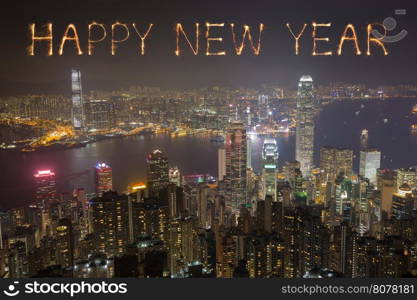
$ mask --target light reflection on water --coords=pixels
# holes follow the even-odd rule
[[[81,148],[45,153],[11,154],[0,151],[0,159],[2,163],[2,172],[0,172],[0,207],[9,207],[30,203],[33,190],[33,174],[36,169],[49,168],[56,170],[60,191],[70,191],[75,187],[83,187],[93,192],[93,166],[99,161],[106,161],[113,169],[115,189],[123,191],[129,183],[145,180],[146,174],[146,154],[157,147],[165,152],[169,159],[170,164],[178,166],[183,174],[206,173],[217,176],[217,150],[221,145],[210,142],[210,137],[180,137],[174,138],[164,135],[155,136],[147,135],[106,140]],[[369,146],[376,147],[382,151],[382,168],[396,168],[417,165],[417,133],[410,131],[410,125],[417,122],[417,115],[411,115],[410,110],[417,100],[392,100],[383,102],[370,100],[365,102],[351,102],[331,104],[324,109],[317,118],[315,138],[315,160],[318,164],[319,148],[324,145],[353,148],[356,156],[354,167],[357,171],[361,129],[369,129]],[[294,145],[295,137],[291,135],[277,138],[279,153],[279,166],[285,161],[294,159]],[[263,138],[255,136],[252,141],[252,165],[255,171],[259,172],[261,167],[261,154]],[[384,123],[386,117],[388,122]]]

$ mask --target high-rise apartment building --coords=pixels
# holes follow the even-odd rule
[[[147,158],[148,169],[147,171],[148,187],[151,194],[158,195],[159,191],[164,188],[168,186],[169,182],[169,172],[168,159],[161,150],[157,149],[149,154]]]
[[[119,195],[115,192],[110,191],[108,192],[104,192],[101,197],[93,198],[90,202],[91,213],[90,214],[94,237],[94,245],[97,252],[106,254],[109,258],[114,255],[123,253],[128,240],[129,234],[128,235],[129,225],[128,198],[126,195]]]

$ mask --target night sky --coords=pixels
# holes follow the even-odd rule
[[[304,73],[311,74],[317,84],[343,81],[355,83],[360,82],[371,85],[417,82],[417,5],[415,0],[405,1],[275,1],[260,0],[252,1],[113,1],[109,0],[71,1],[60,0],[22,1],[2,1],[0,28],[2,40],[0,44],[0,96],[33,93],[51,93],[70,94],[69,72],[72,67],[80,68],[83,75],[83,84],[85,92],[92,89],[107,90],[118,89],[132,85],[150,85],[171,88],[191,88],[216,85],[237,87],[241,86],[256,87],[263,83],[270,83],[293,87],[295,82]],[[361,51],[366,53],[366,24],[376,22],[380,23],[387,17],[395,17],[398,23],[397,28],[388,34],[393,35],[406,28],[408,35],[403,41],[386,45],[390,55],[383,57],[381,48],[372,46],[373,56],[355,56],[351,42],[345,42],[343,57],[335,55],[340,37],[346,24],[353,23],[358,34]],[[120,45],[115,56],[110,56],[110,38],[95,47],[94,56],[87,56],[87,26],[92,20],[105,24],[109,34],[111,24],[116,20],[126,24],[134,22],[143,29],[150,23],[155,24],[146,42],[146,56],[141,56],[138,52],[139,41],[132,27],[129,41]],[[255,57],[247,47],[243,56],[234,55],[230,25],[233,21],[239,30],[244,23],[250,25],[256,39],[259,21],[266,26],[262,36],[262,53]],[[28,56],[26,50],[30,42],[28,23],[41,25],[47,22],[54,23],[54,56],[47,58],[45,46],[36,45],[37,56]],[[193,56],[190,49],[183,43],[184,54],[180,57],[175,57],[175,34],[174,27],[176,22],[181,22],[192,40],[194,22],[200,22],[203,33],[200,40],[200,55]],[[213,23],[226,23],[225,28],[212,30],[213,36],[223,36],[223,46],[212,48],[227,51],[229,55],[217,57],[205,55],[204,25],[206,21]],[[77,56],[70,42],[65,48],[63,57],[57,54],[60,40],[68,23],[74,23],[79,33],[83,56]],[[320,42],[319,51],[334,51],[333,57],[312,57],[311,21],[319,23],[332,22],[332,28],[320,28],[319,37],[330,37],[330,43]],[[309,24],[300,42],[300,56],[294,56],[294,41],[285,25],[289,21],[297,32],[304,22]],[[407,9],[406,15],[394,15],[394,9]]]

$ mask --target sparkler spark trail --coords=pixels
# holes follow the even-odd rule
[[[63,55],[63,49],[66,42],[67,41],[73,41],[76,43],[74,44],[77,52],[77,55],[81,55],[84,53],[81,51],[78,34],[76,28],[74,24],[69,24],[62,38],[58,53],[60,54],[58,55]],[[68,36],[68,35],[70,32],[71,29],[73,33],[73,36]]]
[[[259,29],[258,42],[257,47],[254,46],[252,37],[250,29],[250,26],[246,25],[244,25],[244,31],[242,35],[242,38],[240,46],[237,46],[235,33],[234,28],[234,23],[229,24],[231,25],[232,35],[233,41],[236,53],[236,55],[241,55],[244,49],[245,45],[245,40],[247,36],[249,43],[252,50],[255,55],[259,55],[261,50],[261,39],[262,33],[264,29],[264,24],[260,23],[259,25]]]
[[[338,52],[337,50],[338,55],[342,55],[342,50],[344,41],[347,40],[354,41],[355,51],[356,51],[356,55],[361,55],[361,52],[359,47],[357,35],[355,29],[355,28],[352,24],[348,24],[345,28],[339,43]],[[352,36],[347,36],[347,34],[349,30],[352,32]]]
[[[143,36],[137,28],[135,23],[132,24],[132,25],[137,33],[141,40],[141,55],[144,55],[145,53],[145,40],[150,32],[150,31],[153,26],[153,25],[154,24],[150,23],[146,32]]]
[[[206,38],[207,42],[206,47],[206,54],[207,56],[218,55],[226,55],[226,52],[224,51],[214,52],[210,52],[210,42],[213,41],[223,42],[223,38],[222,37],[218,37],[216,38],[210,37],[210,28],[213,27],[224,27],[224,23],[212,23],[206,22]]]
[[[117,21],[118,22],[113,23],[111,29],[112,33],[111,46],[111,54],[114,55],[115,55],[117,46],[116,45],[117,43],[121,43],[126,41],[129,37],[130,35],[129,30],[127,24],[123,23],[121,23]],[[118,27],[123,27],[126,31],[126,35],[123,39],[117,40],[114,39],[115,33],[115,29]]]
[[[371,37],[372,33],[373,29],[374,31],[373,24],[368,24],[367,29],[367,50],[366,54],[369,56],[371,55],[370,46],[371,43],[374,43],[378,45],[383,49],[384,55],[388,55],[388,51],[386,49],[384,44],[381,40],[374,37]],[[387,31],[384,25],[382,24],[377,24],[383,27],[385,32],[384,31],[384,36],[386,36]]]
[[[88,25],[88,55],[92,55],[92,49],[94,48],[93,43],[98,43],[102,41],[106,38],[107,34],[104,24],[101,24],[96,22],[92,22],[92,23]],[[91,33],[92,29],[95,25],[103,30],[103,35],[100,39],[94,40],[91,39]]]
[[[307,24],[304,24],[302,28],[302,29],[298,35],[295,35],[292,30],[290,24],[291,23],[287,23],[286,25],[290,32],[293,37],[294,37],[295,41],[295,54],[298,55],[299,53],[299,40],[303,33],[304,33],[305,29],[307,26]]]
[[[48,44],[48,50],[47,55],[52,57],[53,53],[53,40],[52,23],[47,23],[45,27],[46,29],[47,35],[45,36],[36,36],[35,33],[35,24],[33,23],[29,25],[29,30],[31,33],[31,43],[28,48],[28,52],[31,56],[35,55],[34,46],[35,46],[35,42],[46,41]]]
[[[176,46],[175,55],[178,56],[180,55],[181,51],[180,52],[179,41],[179,36],[181,32],[187,43],[191,49],[194,55],[198,55],[199,47],[199,23],[195,23],[196,30],[195,33],[195,47],[193,47],[184,30],[181,23],[177,23],[176,26]]]
[[[330,56],[332,55],[332,51],[321,52],[317,52],[317,41],[323,41],[328,42],[331,40],[327,37],[323,38],[318,38],[317,35],[317,27],[331,27],[331,23],[317,23],[313,22],[312,24],[313,28],[312,34],[313,42],[313,50],[312,55],[314,56],[319,55],[326,56]]]

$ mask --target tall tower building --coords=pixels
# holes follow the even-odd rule
[[[98,163],[95,168],[95,184],[96,194],[97,196],[101,196],[103,192],[107,191],[112,190],[112,170],[110,166],[103,162],[104,163]]]
[[[250,138],[247,138],[247,167],[248,169],[252,169],[252,143]]]
[[[326,182],[334,182],[338,175],[342,173],[347,177],[350,178],[352,174],[353,162],[353,150],[344,148],[322,147],[320,150],[320,168],[323,170]]]
[[[102,196],[94,198],[90,201],[91,219],[94,235],[94,246],[96,251],[100,253],[104,253],[109,257],[114,255],[123,253],[128,242],[129,219],[128,204],[128,197],[125,195],[119,195],[115,192],[109,191],[111,192],[104,192]]]
[[[262,177],[264,196],[271,196],[273,202],[277,201],[277,171],[278,153],[278,149],[277,144],[275,139],[268,139],[268,138],[264,140],[263,146],[262,153],[263,164]]]
[[[381,152],[376,149],[371,149],[369,148],[364,150],[360,151],[360,159],[359,174],[364,177],[369,179],[369,180],[375,187],[377,184],[377,171],[380,167],[381,157]]]
[[[269,96],[264,94],[262,94],[258,96],[258,119],[261,121],[265,121],[268,119],[269,101]]]
[[[218,180],[221,181],[223,180],[225,175],[226,175],[226,152],[225,148],[219,148],[218,151]]]
[[[361,150],[364,149],[366,149],[368,146],[368,131],[367,129],[363,129],[361,132],[360,139],[360,144]]]
[[[34,175],[36,182],[36,204],[44,210],[45,210],[50,203],[56,199],[56,190],[55,173],[49,169],[47,170],[38,170]]]
[[[308,177],[313,167],[314,132],[314,107],[313,84],[312,76],[304,75],[299,79],[297,99],[296,124],[296,160],[300,162],[301,167],[301,171],[304,177]]]
[[[160,190],[167,187],[169,183],[169,174],[168,159],[160,149],[156,149],[149,154],[147,158],[148,168],[147,172],[148,186],[149,190],[152,194],[157,195]]]
[[[169,179],[170,183],[174,183],[176,186],[180,187],[181,185],[181,174],[178,167],[171,167],[173,168],[169,168]]]
[[[59,220],[58,226],[56,228],[56,237],[57,259],[58,263],[64,268],[73,267],[74,257],[74,244],[72,227],[71,220],[65,218]]]
[[[407,183],[405,183],[398,188],[398,192],[393,194],[392,199],[392,217],[399,220],[402,219],[408,219],[412,217],[412,212],[414,205],[414,200],[411,188]]]
[[[72,122],[74,129],[77,133],[83,133],[85,125],[84,106],[82,94],[81,75],[80,70],[72,69],[71,72],[72,96]]]
[[[247,152],[246,131],[242,122],[238,121],[235,121],[230,124],[226,139],[226,174],[225,178],[226,182],[226,205],[233,210],[238,210],[240,205],[246,203],[247,199]]]

